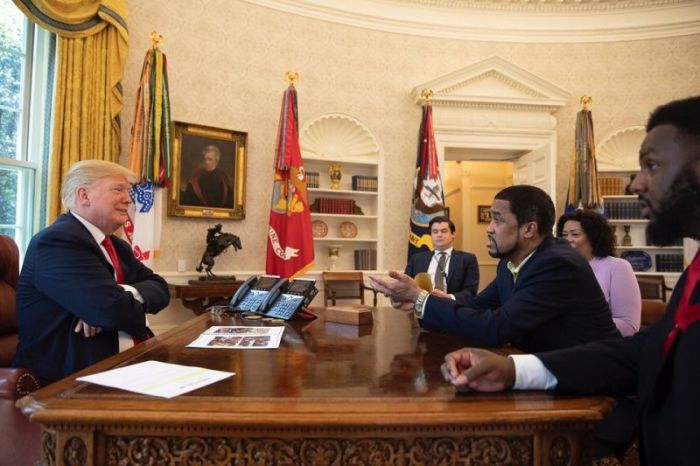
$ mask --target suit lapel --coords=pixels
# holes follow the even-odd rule
[[[456,274],[455,272],[457,269],[458,256],[457,251],[453,250],[449,260],[447,281],[446,282],[446,289],[452,289],[452,287],[455,283],[454,282],[456,278]]]
[[[70,222],[86,243],[98,256],[110,273],[114,276],[114,268],[107,259],[100,245],[97,243],[92,235],[83,224],[70,213],[65,213],[56,221],[63,221]],[[114,241],[115,247],[117,250],[116,241]],[[125,276],[126,274],[126,270],[124,270]],[[117,252],[117,253],[119,257],[119,252]]]
[[[428,269],[433,256],[433,252],[432,251],[428,251],[423,253],[418,257],[419,265],[419,271],[423,272],[427,272]]]

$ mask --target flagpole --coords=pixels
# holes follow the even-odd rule
[[[582,95],[580,98],[580,103],[582,107],[582,110],[589,110],[589,107],[592,103],[592,97],[587,95]]]
[[[156,50],[159,50],[161,45],[163,44],[163,36],[155,31],[155,30],[150,33],[150,37],[152,44],[152,48]]]
[[[294,71],[287,71],[285,74],[285,79],[290,86],[294,86],[294,83],[299,79],[299,75],[298,72]]]

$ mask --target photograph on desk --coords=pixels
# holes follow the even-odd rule
[[[237,326],[212,326],[204,332],[195,340],[187,346],[194,348],[216,348],[239,349],[273,349],[279,347],[285,327],[281,326],[259,327]]]

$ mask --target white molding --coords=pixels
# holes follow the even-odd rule
[[[419,2],[388,0],[243,0],[249,3],[296,15],[357,27],[404,34],[463,40],[511,42],[568,43],[622,41],[673,37],[700,33],[700,5],[697,1],[679,0],[627,2],[626,6],[616,8],[613,2],[587,2],[581,5],[558,1],[543,2],[545,7],[537,8],[533,2],[478,2]]]
[[[328,160],[335,161],[340,158],[347,163],[360,163],[377,165],[379,157],[379,147],[373,134],[364,124],[354,117],[344,113],[337,112],[324,114],[309,121],[302,125],[299,135],[300,146],[305,159],[314,160]]]
[[[483,60],[443,76],[425,82],[413,88],[411,94],[415,102],[420,103],[422,89],[431,89],[434,93],[431,103],[435,106],[462,108],[544,112],[551,113],[565,105],[571,94],[562,88],[498,56],[492,56]]]
[[[597,146],[596,155],[598,170],[602,172],[620,170],[637,172],[639,168],[638,155],[641,144],[645,137],[646,133],[644,126],[633,126],[621,129],[612,132],[602,139]]]

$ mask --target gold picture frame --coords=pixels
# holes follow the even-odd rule
[[[182,122],[174,122],[173,165],[173,179],[169,194],[168,213],[172,216],[215,219],[233,219],[240,220],[245,218],[246,149],[247,133]]]
[[[477,205],[477,223],[491,223],[491,205]]]

